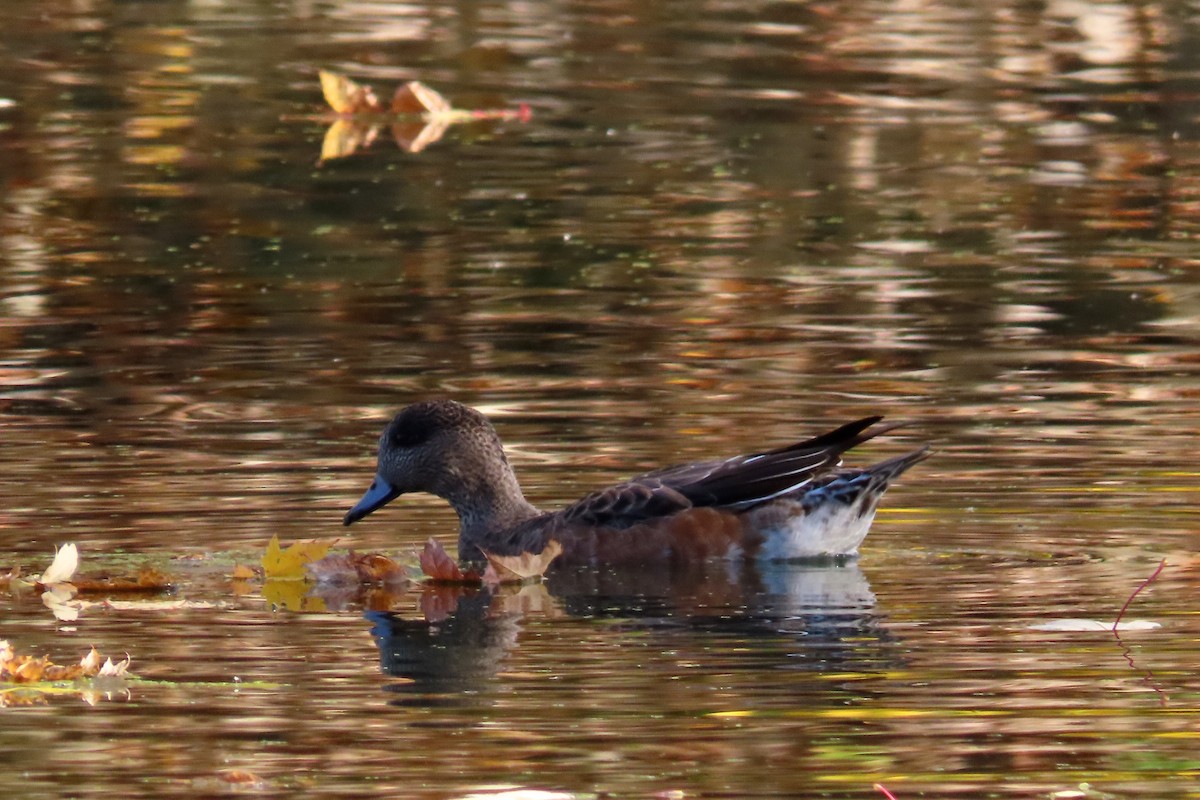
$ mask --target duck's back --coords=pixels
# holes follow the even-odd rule
[[[873,519],[877,503],[892,479],[928,455],[927,447],[862,470],[839,470],[842,452],[892,427],[866,431],[881,419],[876,416],[850,423],[822,436],[763,453],[661,469],[593,493],[561,511],[529,520],[498,543],[506,552],[540,551],[550,539],[563,547],[563,564],[606,564],[704,560],[712,558],[761,557],[779,559],[855,554]]]

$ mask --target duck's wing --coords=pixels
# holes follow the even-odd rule
[[[882,417],[869,417],[848,424],[822,435],[775,450],[720,460],[674,466],[641,475],[626,482],[592,493],[561,512],[564,522],[613,527],[626,527],[651,518],[666,516],[692,507],[717,506],[738,510],[746,508],[798,489],[816,477],[840,466],[842,452],[896,426],[885,426],[873,431],[866,430],[879,422]]]

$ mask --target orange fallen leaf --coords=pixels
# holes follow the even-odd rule
[[[143,566],[135,578],[115,577],[104,575],[93,577],[76,577],[71,582],[80,593],[159,592],[172,588],[172,581],[168,576],[152,567]]]
[[[241,564],[236,564],[230,576],[234,580],[252,580],[258,576],[252,567]]]

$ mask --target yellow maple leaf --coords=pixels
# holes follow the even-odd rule
[[[322,559],[336,540],[301,540],[294,543],[285,550],[281,548],[277,536],[273,536],[264,553],[261,562],[265,577],[275,580],[302,580],[306,578],[306,564]]]

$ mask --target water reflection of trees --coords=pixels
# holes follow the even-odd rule
[[[108,476],[159,513],[195,501],[137,473],[112,446],[138,443],[154,466],[202,475],[267,517],[288,493],[318,493],[332,511],[341,485],[296,482],[294,441],[316,442],[315,464],[357,455],[364,423],[417,394],[451,393],[507,413],[517,449],[534,440],[547,462],[523,461],[552,500],[642,466],[747,447],[750,428],[771,440],[791,438],[799,418],[888,406],[949,420],[969,448],[990,437],[1034,469],[1043,457],[1020,446],[1036,439],[1063,443],[1087,478],[1105,471],[1085,458],[1098,447],[1121,461],[1122,439],[1154,417],[1184,412],[1193,399],[1195,298],[1186,241],[1195,226],[1195,127],[1177,90],[1195,73],[1189,27],[1171,25],[1161,9],[1120,3],[987,6],[865,4],[844,8],[694,4],[686,14],[630,3],[623,14],[584,7],[543,16],[525,6],[399,14],[365,2],[324,16],[309,8],[48,3],[7,21],[13,68],[0,81],[4,120],[0,161],[7,195],[0,222],[0,293],[5,304],[6,412],[23,420],[70,420],[75,429],[25,435],[25,451],[52,464],[84,432],[97,479]],[[314,70],[334,59],[379,84],[428,77],[474,106],[496,99],[532,101],[536,120],[516,133],[474,127],[416,157],[367,158],[317,172],[313,147],[324,124],[281,119],[320,106]],[[1186,450],[1184,434],[1164,434],[1149,457],[1169,463]],[[268,487],[248,493],[244,481],[266,467]],[[576,472],[557,466],[585,452],[590,461]],[[244,473],[224,469],[234,455],[247,465]]]

